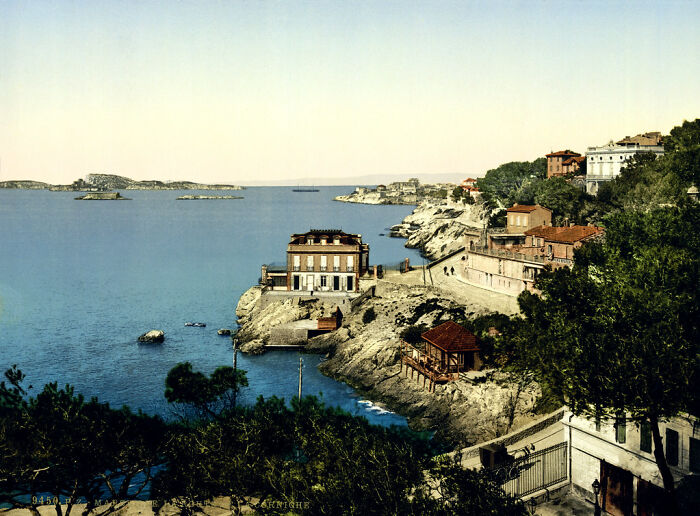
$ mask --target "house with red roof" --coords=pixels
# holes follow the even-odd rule
[[[568,149],[566,150],[554,152],[546,155],[547,161],[547,178],[567,175],[569,168],[565,169],[564,164],[565,162],[569,162],[568,168],[571,164],[570,160],[573,158],[580,158],[581,154],[575,152]]]
[[[412,379],[415,372],[417,381],[423,378],[423,386],[428,382],[428,390],[433,390],[435,384],[456,380],[461,372],[480,369],[483,363],[480,355],[481,349],[477,337],[467,329],[451,321],[447,321],[426,332],[421,335],[422,341],[416,347],[403,341],[402,346],[402,370],[405,365],[405,376],[410,370]]]
[[[604,229],[596,226],[586,226],[572,225],[563,227],[539,226],[525,231],[525,243],[520,249],[520,253],[544,256],[545,264],[549,264],[554,267],[569,266],[573,265],[574,250],[582,246],[584,242],[602,237]]]

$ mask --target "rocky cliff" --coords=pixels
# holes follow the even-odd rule
[[[13,180],[9,181],[4,181],[0,182],[0,188],[11,189],[47,189],[51,186],[47,183],[40,182],[29,180]]]
[[[391,227],[391,236],[407,238],[406,247],[421,249],[428,258],[437,259],[465,246],[465,236],[469,235],[477,239],[487,219],[488,213],[480,204],[468,205],[461,203],[444,202],[438,203],[426,201],[417,206],[412,213],[403,219],[402,223]]]
[[[409,418],[409,424],[416,429],[434,430],[439,438],[457,446],[465,446],[497,437],[526,424],[533,420],[532,410],[538,393],[537,385],[521,385],[511,382],[501,372],[475,379],[473,383],[461,379],[438,387],[431,393],[414,379],[401,372],[400,355],[400,333],[407,325],[424,323],[429,326],[459,316],[475,317],[488,311],[485,307],[472,304],[459,305],[445,299],[440,292],[430,287],[402,285],[381,281],[377,285],[375,297],[369,297],[355,309],[345,314],[342,327],[334,332],[308,340],[307,351],[328,354],[329,358],[319,366],[323,373],[353,386],[369,398]],[[317,317],[329,309],[317,301],[281,300],[265,303],[261,297],[259,287],[253,287],[242,296],[236,311],[241,327],[237,335],[245,352],[261,352],[273,326],[297,319]],[[363,313],[371,306],[375,311],[377,318],[368,324],[362,322]]]

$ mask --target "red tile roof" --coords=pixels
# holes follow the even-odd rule
[[[553,152],[555,153],[546,154],[546,157],[565,156],[581,156],[580,154],[567,149],[568,150]]]
[[[542,226],[538,226],[524,232],[524,235],[541,237],[546,241],[565,243],[574,243],[603,233],[603,229],[596,226],[568,226],[564,227]]]
[[[439,349],[450,352],[469,351],[479,351],[480,349],[476,336],[461,326],[451,321],[448,321],[422,334],[422,338]]]
[[[562,165],[569,165],[573,163],[574,162],[580,163],[586,160],[584,159],[587,159],[583,156],[578,156],[576,157],[572,157],[562,162]]]
[[[529,213],[539,208],[552,211],[548,209],[539,205],[522,205],[516,204],[506,210],[508,212]]]

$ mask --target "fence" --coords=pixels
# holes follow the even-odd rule
[[[522,497],[564,481],[568,478],[567,467],[567,443],[563,442],[556,445],[537,451],[508,463],[497,466],[491,469],[497,482],[501,483],[505,492],[513,496]]]

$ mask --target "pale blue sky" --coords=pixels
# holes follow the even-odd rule
[[[341,177],[380,174],[454,173],[456,177],[476,176],[505,161],[528,160],[565,147],[584,152],[586,147],[651,129],[666,132],[684,120],[700,117],[700,35],[700,2],[394,2],[388,1],[290,2],[174,2],[95,1],[19,2],[0,0],[0,180],[28,178],[63,184],[93,172],[117,173],[131,177],[231,182],[310,177]]]

